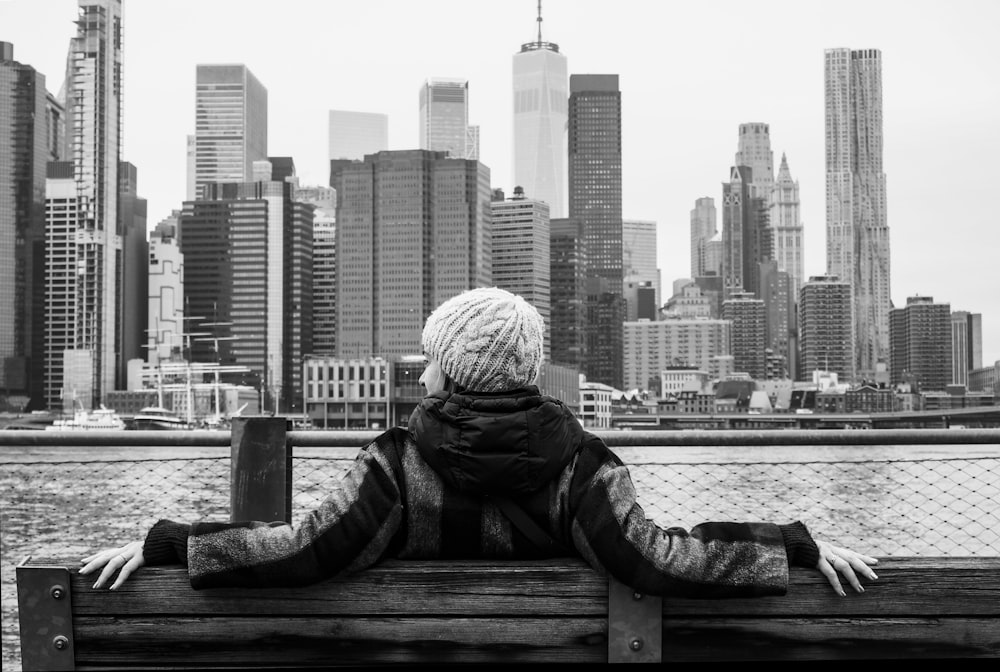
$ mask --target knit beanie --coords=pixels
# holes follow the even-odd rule
[[[436,361],[451,379],[469,391],[480,392],[499,392],[521,388],[534,383],[542,363],[544,322],[537,310],[521,297],[498,287],[468,290],[444,302],[428,318],[422,333],[422,343],[425,354]]]

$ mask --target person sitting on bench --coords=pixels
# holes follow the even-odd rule
[[[473,558],[508,559],[578,555],[597,571],[648,595],[698,597],[746,597],[785,594],[791,565],[818,569],[839,595],[845,595],[841,579],[858,592],[864,591],[860,578],[875,580],[874,558],[813,538],[803,522],[705,522],[689,529],[659,526],[645,516],[626,465],[599,437],[585,430],[563,401],[541,394],[535,383],[543,357],[544,324],[539,312],[521,297],[496,287],[468,290],[442,303],[427,319],[421,337],[427,363],[420,380],[428,393],[409,418],[408,427],[388,429],[360,450],[351,468],[333,485],[324,501],[295,525],[267,521],[183,523],[160,519],[142,540],[97,552],[81,560],[82,575],[100,571],[93,587],[116,589],[142,565],[186,564],[193,589],[229,586],[259,587],[301,585],[368,568],[384,558],[417,559]]]

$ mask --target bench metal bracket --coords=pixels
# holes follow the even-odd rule
[[[662,663],[662,598],[642,594],[612,578],[609,582],[608,605],[608,663],[632,662],[639,663]]]
[[[75,659],[71,602],[70,573],[66,567],[27,566],[23,563],[16,568],[22,668],[26,670],[37,670],[41,672],[75,670]]]

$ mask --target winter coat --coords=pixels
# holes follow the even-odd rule
[[[302,585],[369,567],[386,557],[409,559],[450,558],[535,558],[546,553],[507,518],[493,500],[494,496],[509,497],[557,542],[599,571],[647,594],[701,597],[727,597],[784,594],[790,565],[816,566],[819,551],[803,524],[708,522],[689,529],[661,527],[645,517],[627,468],[597,435],[585,431],[563,402],[540,394],[534,385],[518,391],[493,394],[443,392],[427,396],[411,416],[408,429],[387,430],[359,452],[348,472],[334,484],[323,502],[294,526],[281,522],[196,523],[189,526],[162,519],[149,533],[144,549],[147,564],[186,562],[193,587]]]

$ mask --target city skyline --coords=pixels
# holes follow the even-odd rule
[[[543,39],[559,44],[571,74],[617,74],[621,79],[623,125],[623,218],[658,222],[658,260],[664,287],[690,273],[689,214],[698,198],[712,197],[718,209],[741,123],[769,123],[774,156],[786,155],[795,181],[800,182],[806,277],[826,274],[823,143],[823,53],[829,48],[880,49],[883,61],[885,169],[892,256],[891,299],[898,308],[910,297],[918,294],[982,316],[984,365],[1000,359],[1000,312],[991,309],[1000,286],[1000,274],[991,273],[996,254],[986,204],[991,184],[989,160],[1000,151],[1000,131],[993,122],[999,103],[1000,60],[992,54],[990,28],[1000,17],[996,2],[844,2],[824,12],[789,2],[766,2],[751,7],[725,1],[690,7],[640,1],[620,3],[613,15],[602,5],[581,0],[543,2]],[[125,0],[123,57],[125,82],[123,158],[138,169],[138,195],[148,200],[150,228],[180,206],[185,197],[186,137],[194,132],[195,67],[199,64],[244,63],[269,91],[269,156],[293,156],[303,184],[327,184],[328,113],[336,108],[389,114],[389,149],[417,148],[419,112],[414,91],[428,78],[460,78],[469,80],[469,123],[481,127],[481,160],[491,171],[491,185],[512,194],[512,56],[536,36],[536,2],[504,3],[501,11],[468,11],[469,2],[290,2],[280,14],[257,12],[249,1],[173,2],[169,13],[154,4]],[[49,92],[58,93],[77,12],[76,0],[0,0],[0,39],[14,44],[14,58],[44,74]],[[403,29],[393,32],[377,23],[388,15]],[[448,38],[434,41],[420,25]]]

